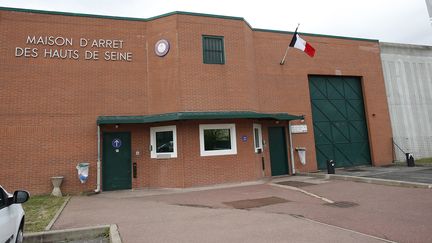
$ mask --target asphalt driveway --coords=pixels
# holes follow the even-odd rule
[[[53,229],[62,229],[107,224],[117,224],[124,242],[288,242],[385,242],[384,239],[400,242],[432,242],[432,209],[432,194],[430,189],[407,188],[343,181],[331,181],[306,177],[294,176],[263,184],[255,185],[193,191],[169,190],[158,191],[144,190],[111,192],[90,196],[73,197],[54,225]],[[298,181],[293,184],[284,182],[288,181]]]

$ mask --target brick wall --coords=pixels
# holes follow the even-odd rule
[[[96,187],[97,133],[96,120],[99,115],[142,115],[181,111],[217,111],[240,110],[263,112],[285,112],[304,116],[310,132],[293,136],[293,145],[307,147],[307,164],[302,167],[295,153],[296,168],[301,171],[316,171],[316,161],[308,82],[308,74],[362,76],[363,89],[373,165],[391,163],[391,131],[378,46],[377,42],[318,36],[304,36],[317,50],[316,57],[310,58],[298,50],[290,49],[285,66],[278,65],[292,35],[285,33],[254,31],[242,20],[185,15],[172,15],[147,21],[139,21],[19,12],[0,10],[0,117],[0,133],[4,136],[0,143],[0,183],[9,190],[24,188],[35,194],[46,193],[51,191],[50,176],[65,175],[63,191],[73,193],[92,190]],[[238,140],[239,152],[237,156],[199,157],[198,121],[176,122],[178,134],[179,158],[167,160],[151,160],[148,149],[150,125],[121,125],[119,130],[132,131],[132,160],[138,164],[138,178],[133,180],[133,187],[184,187],[260,179],[262,175],[260,155],[253,153],[253,139],[245,143]],[[28,35],[33,36],[60,36],[74,39],[73,49],[80,50],[80,59],[33,58],[15,57],[15,47],[29,47],[43,49],[61,49],[61,47],[24,44]],[[226,62],[223,66],[202,64],[202,35],[224,35]],[[81,47],[78,42],[79,38],[123,40],[123,49]],[[90,178],[86,184],[80,184],[76,177],[76,164],[83,161],[90,162]],[[132,61],[105,61],[102,54],[106,51],[132,52]],[[171,51],[163,58],[154,55],[154,45],[161,37],[170,41]],[[238,134],[252,131],[252,121],[236,120]],[[85,60],[82,55],[86,51],[100,51],[100,60]],[[269,152],[265,150],[266,176],[270,176]],[[275,125],[272,121],[262,121],[264,137],[267,137],[267,127]],[[103,126],[103,131],[112,131],[113,126]],[[142,151],[140,156],[134,154],[136,150]]]

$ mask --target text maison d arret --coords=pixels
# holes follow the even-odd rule
[[[91,60],[120,61],[132,62],[132,52],[128,52],[122,51],[124,45],[124,41],[120,39],[97,39],[79,38],[78,43],[80,49],[74,48],[74,44],[76,44],[76,40],[72,38],[68,38],[59,36],[27,36],[26,41],[26,47],[15,47],[15,57],[36,58],[40,57],[56,59]],[[109,51],[100,51],[99,48],[109,49]],[[27,46],[32,45],[32,48]]]

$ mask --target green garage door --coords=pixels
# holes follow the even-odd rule
[[[309,83],[312,109],[314,133],[316,146],[316,152],[318,167],[320,169],[326,169],[326,160],[333,159],[336,163],[336,167],[344,167],[371,164],[367,127],[365,119],[362,90],[361,85],[360,78],[353,77],[315,76],[309,76]]]

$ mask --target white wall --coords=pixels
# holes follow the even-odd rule
[[[389,107],[394,140],[404,151],[413,153],[415,158],[432,157],[432,46],[423,46],[402,44],[384,43],[380,43],[382,63]],[[405,155],[395,146],[396,160],[405,160]]]

